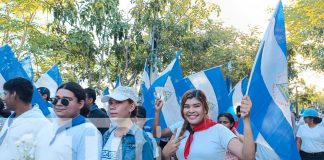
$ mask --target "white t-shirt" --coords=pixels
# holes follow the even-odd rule
[[[107,142],[103,148],[101,158],[101,160],[118,160],[122,158],[117,156],[120,155],[120,156],[122,155],[117,153],[120,152],[121,152],[121,144],[120,146],[121,141],[121,137],[119,137],[115,136],[115,129],[110,135],[109,140],[108,138]]]
[[[22,114],[16,118],[8,118],[5,123],[0,133],[0,140],[2,136],[3,141],[0,145],[0,159],[6,160],[17,159],[23,159],[22,156],[31,157],[35,154],[32,151],[35,149],[35,142],[37,134],[41,129],[41,128],[50,124],[50,123],[38,108],[32,108]],[[25,149],[32,152],[29,153],[24,152]],[[7,124],[11,121],[10,125]]]
[[[231,139],[236,137],[229,129],[224,126],[220,124],[216,124],[206,130],[195,132],[193,136],[193,140],[191,144],[190,150],[188,158],[190,160],[224,160],[225,154],[227,150],[228,146],[229,143]],[[184,153],[185,145],[189,136],[189,131],[185,131],[184,135],[186,136],[180,143],[179,149],[177,150],[176,155],[179,160],[185,160],[184,155]],[[181,130],[181,127],[179,127],[177,135],[178,135],[180,130]]]
[[[324,152],[324,127],[320,126],[321,125],[316,125],[316,127],[312,128],[311,128],[306,124],[301,126],[300,126],[297,133],[297,138],[298,136],[301,140],[301,150],[305,152],[312,153],[320,152]]]
[[[55,122],[43,128],[39,133],[37,137],[37,143],[36,154],[35,156],[36,160],[45,160],[43,159],[50,160],[98,160],[100,159],[102,144],[102,138],[101,134],[93,124],[89,122],[86,122],[69,128],[62,131],[63,132],[58,132],[59,125]]]

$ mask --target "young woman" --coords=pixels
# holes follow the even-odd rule
[[[243,136],[241,135],[237,132],[235,127],[234,126],[235,122],[233,116],[229,113],[225,112],[227,113],[223,113],[217,116],[219,117],[217,119],[218,123],[223,125],[227,128],[229,129],[238,137],[241,142],[243,142]],[[225,160],[238,160],[238,157],[237,157],[231,153],[232,152],[227,151],[225,156]]]
[[[324,158],[324,127],[317,124],[321,123],[322,119],[318,117],[318,113],[315,109],[311,108],[305,110],[301,116],[303,117],[306,124],[299,127],[296,137],[297,142],[297,146],[300,151],[300,153],[302,160],[323,160]]]
[[[247,160],[255,158],[255,151],[249,115],[252,104],[250,99],[247,95],[242,99],[241,106],[241,114],[244,121],[244,139],[243,143],[228,129],[221,124],[217,124],[208,117],[209,108],[205,94],[199,90],[193,90],[186,92],[182,98],[181,105],[181,113],[184,120],[184,123],[180,130],[179,136],[175,136],[175,131],[171,139],[165,147],[162,152],[163,159],[168,159],[175,153],[179,160],[189,159],[192,160],[213,160],[218,159],[223,160],[225,156],[225,152],[228,150],[240,159],[245,159]],[[173,138],[178,137],[180,138]]]
[[[137,96],[135,91],[129,87],[119,86],[109,95],[103,97],[101,102],[108,102],[111,121],[112,123],[109,129],[103,136],[103,144],[104,144],[101,157],[101,160],[113,160],[118,159],[122,160],[127,159],[135,159],[150,160],[154,159],[153,154],[153,146],[147,134],[138,126],[132,122],[131,118],[135,118],[136,114],[136,104]]]

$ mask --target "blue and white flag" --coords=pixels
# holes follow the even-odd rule
[[[17,59],[13,53],[10,47],[6,45],[6,46],[0,48],[0,92],[1,96],[3,93],[3,84],[7,81],[14,78],[21,77],[30,80],[29,76],[27,74],[20,63],[19,63]],[[47,116],[51,113],[48,109],[49,105],[46,101],[45,102],[42,98],[40,94],[34,84],[34,89],[32,101],[32,104],[37,104],[44,115]]]
[[[114,89],[120,86],[122,86],[121,82],[121,78],[120,75],[118,75],[116,81],[116,83]]]
[[[150,73],[150,70],[146,60],[144,67],[142,79],[141,88],[142,97],[142,101],[144,101],[145,96],[148,91],[148,89],[149,89],[151,85],[150,76],[149,77]]]
[[[238,105],[239,106],[241,103],[241,101],[246,92],[247,86],[247,78],[245,77],[240,81],[238,82],[228,95],[231,103],[231,107],[232,105],[235,111]]]
[[[107,87],[103,90],[102,94],[103,96],[108,95],[109,95],[109,88]]]
[[[226,112],[230,106],[230,102],[228,98],[228,92],[226,87],[226,83],[220,67],[215,67],[187,76],[181,82],[177,84],[176,90],[179,95],[182,95],[187,91],[191,89],[198,89],[203,91],[207,97],[208,102],[210,109],[209,115],[213,120],[217,121],[217,118],[218,114]]]
[[[286,42],[284,20],[283,7],[281,1],[280,1],[275,11],[274,15],[271,19],[257,54],[250,77],[248,85],[247,93],[251,98],[253,105],[250,116],[251,121],[258,132],[255,136],[257,145],[263,146],[274,151],[281,160],[296,160],[300,159],[296,144],[294,137],[291,120],[290,105],[288,93],[288,70],[287,59]]]
[[[232,89],[232,84],[229,74],[230,76],[231,70],[231,60],[230,62],[226,64],[227,75],[226,76],[226,85],[229,93]]]
[[[26,72],[32,82],[33,82],[34,76],[32,65],[31,59],[30,56],[28,56],[24,58],[19,62],[23,65],[22,66]]]
[[[60,72],[57,64],[55,64],[45,73],[37,80],[36,85],[38,87],[45,87],[49,89],[51,97],[55,97],[56,91],[58,87],[62,84],[62,80]]]
[[[155,98],[161,98],[164,102],[164,107],[162,108],[161,121],[161,127],[164,128],[181,120],[182,119],[181,114],[179,108],[178,100],[178,96],[174,88],[175,88],[174,84],[178,83],[182,78],[182,72],[180,66],[178,55],[167,67],[153,83],[144,97],[143,105],[145,108],[147,112],[147,117],[149,118],[153,118],[154,116],[154,106]],[[149,120],[147,124],[149,126],[151,126],[153,121]]]

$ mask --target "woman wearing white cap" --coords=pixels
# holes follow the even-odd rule
[[[112,124],[107,132],[103,136],[103,144],[104,144],[101,157],[102,160],[113,160],[132,159],[153,160],[153,146],[147,134],[139,127],[132,122],[131,118],[134,118],[136,114],[136,104],[137,96],[135,91],[129,87],[119,86],[109,95],[103,97],[101,102],[109,102],[109,108],[110,116]]]
[[[317,124],[321,123],[322,119],[318,117],[318,113],[315,109],[311,108],[305,110],[301,116],[303,117],[306,124],[299,127],[296,138],[297,140],[297,146],[300,152],[300,153],[302,160],[324,160],[324,127],[323,127]]]

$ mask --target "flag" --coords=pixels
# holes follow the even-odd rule
[[[228,92],[226,87],[226,83],[220,67],[212,67],[214,68],[207,69],[188,76],[183,79],[179,84],[178,82],[176,89],[179,95],[182,95],[187,91],[191,89],[197,89],[203,91],[207,97],[208,103],[210,109],[209,111],[209,115],[213,120],[217,121],[217,118],[218,114],[226,112],[230,106],[230,102],[228,98]]]
[[[116,81],[116,83],[114,89],[120,86],[122,86],[121,82],[121,78],[120,75],[118,75]]]
[[[230,78],[231,66],[231,60],[230,62],[226,64],[227,75],[226,78],[226,84],[228,92],[230,92],[232,89],[232,83]]]
[[[102,94],[103,96],[108,95],[109,95],[109,88],[107,87],[103,90]]]
[[[62,80],[60,72],[57,64],[55,64],[45,73],[37,80],[36,85],[38,87],[45,87],[49,89],[51,97],[54,97],[56,93],[57,88],[62,84]]]
[[[243,97],[246,92],[247,86],[247,78],[245,77],[237,83],[231,91],[228,96],[231,103],[231,107],[232,105],[235,111],[238,105],[239,106],[241,103],[241,101]]]
[[[142,79],[141,90],[142,96],[143,98],[142,97],[142,102],[144,101],[144,97],[151,85],[150,78],[150,70],[146,60],[144,67]]]
[[[160,119],[161,119],[160,124],[162,128],[165,128],[171,124],[172,124],[181,120],[181,114],[179,108],[178,99],[179,95],[176,93],[174,84],[178,83],[182,78],[182,73],[178,57],[177,55],[176,57],[167,67],[153,83],[144,97],[143,105],[145,108],[147,112],[147,117],[149,118],[153,118],[154,116],[154,107],[155,97],[160,98],[164,101],[164,106],[162,109],[162,113]],[[152,119],[147,122],[147,126],[152,126],[153,122]],[[171,113],[173,114],[168,114]]]
[[[290,105],[288,97],[288,75],[286,43],[283,9],[281,1],[279,3],[275,11],[274,15],[270,20],[269,24],[263,39],[261,42],[252,70],[248,85],[247,93],[251,98],[253,105],[250,116],[251,122],[259,134],[255,135],[257,145],[260,145],[272,150],[283,160],[300,159],[296,144],[294,137],[291,120]]]
[[[34,76],[32,65],[30,56],[28,56],[24,58],[19,62],[21,63],[23,68],[26,72],[32,82],[33,82]]]
[[[11,50],[11,48],[7,45],[5,46],[0,48],[0,88],[1,96],[3,93],[3,84],[7,81],[14,78],[21,77],[30,80],[29,76],[27,74],[20,63],[18,61]],[[33,83],[34,89],[32,100],[32,104],[37,104],[44,115],[47,116],[50,114],[48,107],[49,107],[47,102],[43,100],[40,94],[36,88],[34,84]]]

